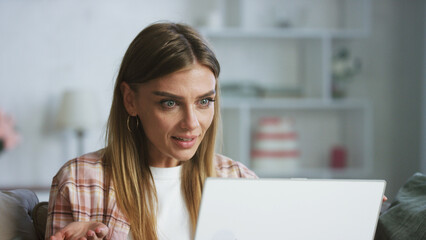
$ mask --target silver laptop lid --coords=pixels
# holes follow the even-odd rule
[[[290,239],[343,240],[356,240],[373,239],[379,214],[386,182],[382,180],[358,180],[270,179],[238,179],[208,178],[205,183],[196,231],[195,240],[231,240]]]

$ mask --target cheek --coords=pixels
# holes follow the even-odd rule
[[[145,132],[149,138],[160,138],[164,135],[162,133],[166,132],[171,128],[172,124],[170,120],[174,118],[169,118],[161,114],[158,114],[154,111],[152,111],[148,114],[144,114],[145,117],[141,120],[143,127],[143,128]]]
[[[206,132],[207,130],[210,126],[213,120],[214,116],[214,109],[213,109],[207,113],[206,113],[201,116],[201,119],[200,123]]]
[[[168,129],[166,119],[163,114],[158,111],[151,105],[143,105],[142,102],[139,109],[141,124],[146,136],[150,142],[157,145],[160,141],[161,142]],[[145,102],[149,102],[147,99]]]

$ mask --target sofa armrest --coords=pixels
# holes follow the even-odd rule
[[[37,238],[31,217],[31,212],[34,206],[38,203],[38,199],[35,193],[29,190],[21,189],[5,191],[0,191],[0,239],[23,239],[36,240]]]
[[[32,211],[32,215],[33,223],[37,237],[41,240],[45,239],[45,234],[47,218],[48,204],[48,202],[40,202],[34,207]]]

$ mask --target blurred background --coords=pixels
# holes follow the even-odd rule
[[[82,153],[96,150],[104,146],[105,125],[110,108],[113,86],[122,57],[133,38],[148,24],[161,20],[184,22],[196,27],[212,44],[222,67],[220,79],[222,99],[223,142],[218,151],[249,166],[261,177],[356,178],[386,179],[387,183],[386,195],[391,199],[408,178],[416,172],[426,172],[426,60],[426,5],[424,0],[399,1],[395,0],[191,0],[126,1],[84,0],[64,1],[38,0],[0,0],[0,189],[29,188],[38,192],[41,200],[47,200],[51,179],[64,163]]]

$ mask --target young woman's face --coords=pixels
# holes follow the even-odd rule
[[[130,115],[138,114],[145,132],[148,139],[149,154],[150,165],[157,167],[170,167],[179,165],[181,161],[186,161],[193,157],[205,134],[212,122],[214,114],[214,102],[216,94],[215,90],[216,80],[214,75],[210,69],[199,64],[194,64],[189,67],[160,78],[141,84],[136,93],[131,91],[125,83],[123,87],[124,99],[126,108]]]

